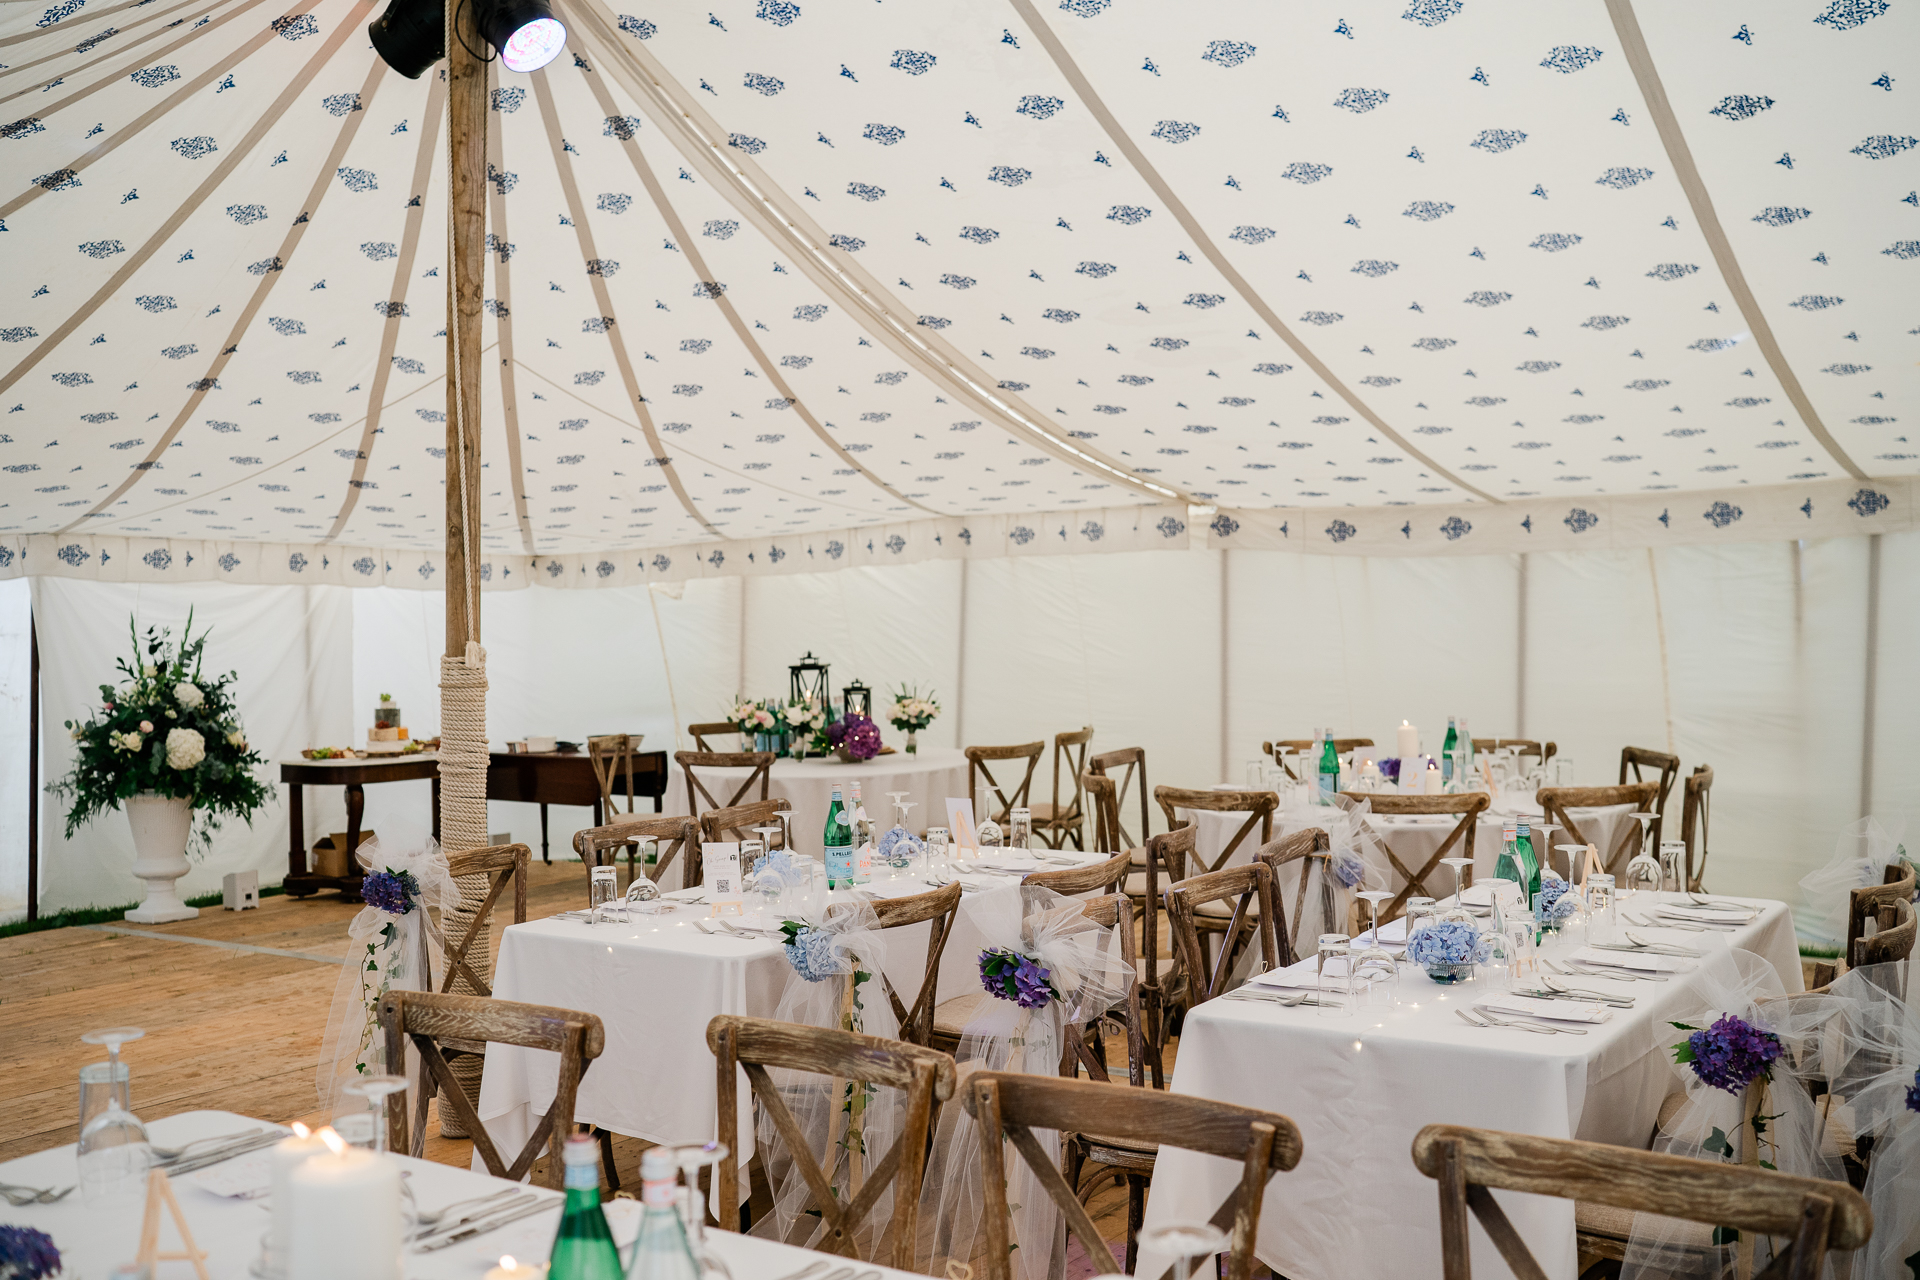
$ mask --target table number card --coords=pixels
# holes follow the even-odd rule
[[[978,856],[979,840],[975,826],[971,798],[949,798],[945,800],[950,835],[954,849],[966,850],[969,856]]]
[[[702,844],[703,874],[711,916],[733,915],[738,916],[745,914],[741,871],[740,846],[738,842],[711,842]]]

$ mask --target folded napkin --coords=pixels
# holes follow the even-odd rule
[[[1540,1020],[1585,1023],[1604,1023],[1612,1018],[1613,1010],[1605,1005],[1566,1000],[1545,999],[1507,994],[1500,994],[1478,1000],[1475,1007],[1486,1009],[1494,1013],[1521,1016]]]
[[[1585,947],[1575,952],[1571,958],[1576,962],[1587,965],[1616,967],[1643,971],[1666,973],[1686,972],[1695,968],[1696,962],[1687,957],[1644,952],[1613,950]]]
[[[1257,975],[1249,979],[1247,985],[1272,988],[1315,990],[1319,983],[1317,957],[1312,957],[1283,969]],[[1329,962],[1328,971],[1335,977],[1344,979],[1346,961],[1339,959]]]
[[[1661,917],[1694,922],[1718,924],[1743,924],[1751,922],[1760,914],[1757,910],[1731,911],[1680,904],[1662,904],[1656,913]]]

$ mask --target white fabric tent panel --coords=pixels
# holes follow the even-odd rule
[[[1896,818],[1920,818],[1920,719],[1914,712],[1920,702],[1920,617],[1920,536],[1905,534],[1883,537],[1879,601],[1872,808],[1891,829]],[[1920,849],[1920,829],[1907,842],[1910,850]]]
[[[0,802],[0,920],[24,909],[27,883],[26,845],[28,832],[26,796],[29,774],[30,586],[24,579],[0,584],[0,796],[7,798]]]

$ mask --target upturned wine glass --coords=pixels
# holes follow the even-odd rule
[[[1229,1246],[1229,1240],[1225,1232],[1203,1220],[1171,1223],[1140,1231],[1139,1243],[1144,1248],[1177,1260],[1172,1270],[1173,1280],[1193,1280],[1202,1261],[1226,1250]]]
[[[1442,915],[1441,919],[1461,921],[1470,924],[1475,924],[1475,917],[1466,909],[1462,894],[1462,869],[1472,865],[1474,859],[1456,856],[1442,859],[1442,863],[1452,869],[1455,889],[1452,904]]]
[[[147,1131],[130,1109],[130,1069],[119,1058],[120,1045],[144,1037],[144,1029],[118,1027],[84,1033],[82,1041],[107,1046],[109,1061],[81,1068],[81,1122],[76,1161],[84,1200],[94,1203],[137,1194],[153,1161]]]
[[[1393,896],[1390,890],[1357,890],[1355,896],[1368,902],[1371,914],[1371,929],[1349,955],[1355,982],[1366,984],[1365,990],[1370,1000],[1384,997],[1390,1001],[1397,985],[1398,974],[1394,955],[1380,945],[1378,933],[1378,912],[1380,902]]]
[[[707,1244],[705,1224],[706,1205],[699,1189],[699,1172],[701,1168],[713,1165],[727,1156],[729,1149],[725,1144],[714,1142],[673,1147],[673,1156],[684,1177],[681,1206],[690,1251],[704,1274],[731,1280],[731,1274],[724,1262]]]

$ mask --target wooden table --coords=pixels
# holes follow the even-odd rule
[[[304,840],[304,786],[345,786],[349,849],[357,848],[364,809],[364,787],[369,784],[427,779],[432,783],[432,834],[440,838],[438,755],[429,752],[405,756],[281,761],[281,782],[289,786],[289,862],[284,884],[287,893],[299,897],[333,887],[349,900],[358,900],[361,877],[357,874],[332,878],[309,871]],[[520,753],[490,753],[486,799],[537,803],[540,807],[543,860],[550,862],[547,809],[550,803],[591,807],[594,826],[603,823],[602,798],[590,757],[584,752]],[[652,799],[655,813],[660,811],[668,780],[667,754],[660,752],[632,752],[634,795]],[[615,795],[625,795],[625,770],[615,761]]]

